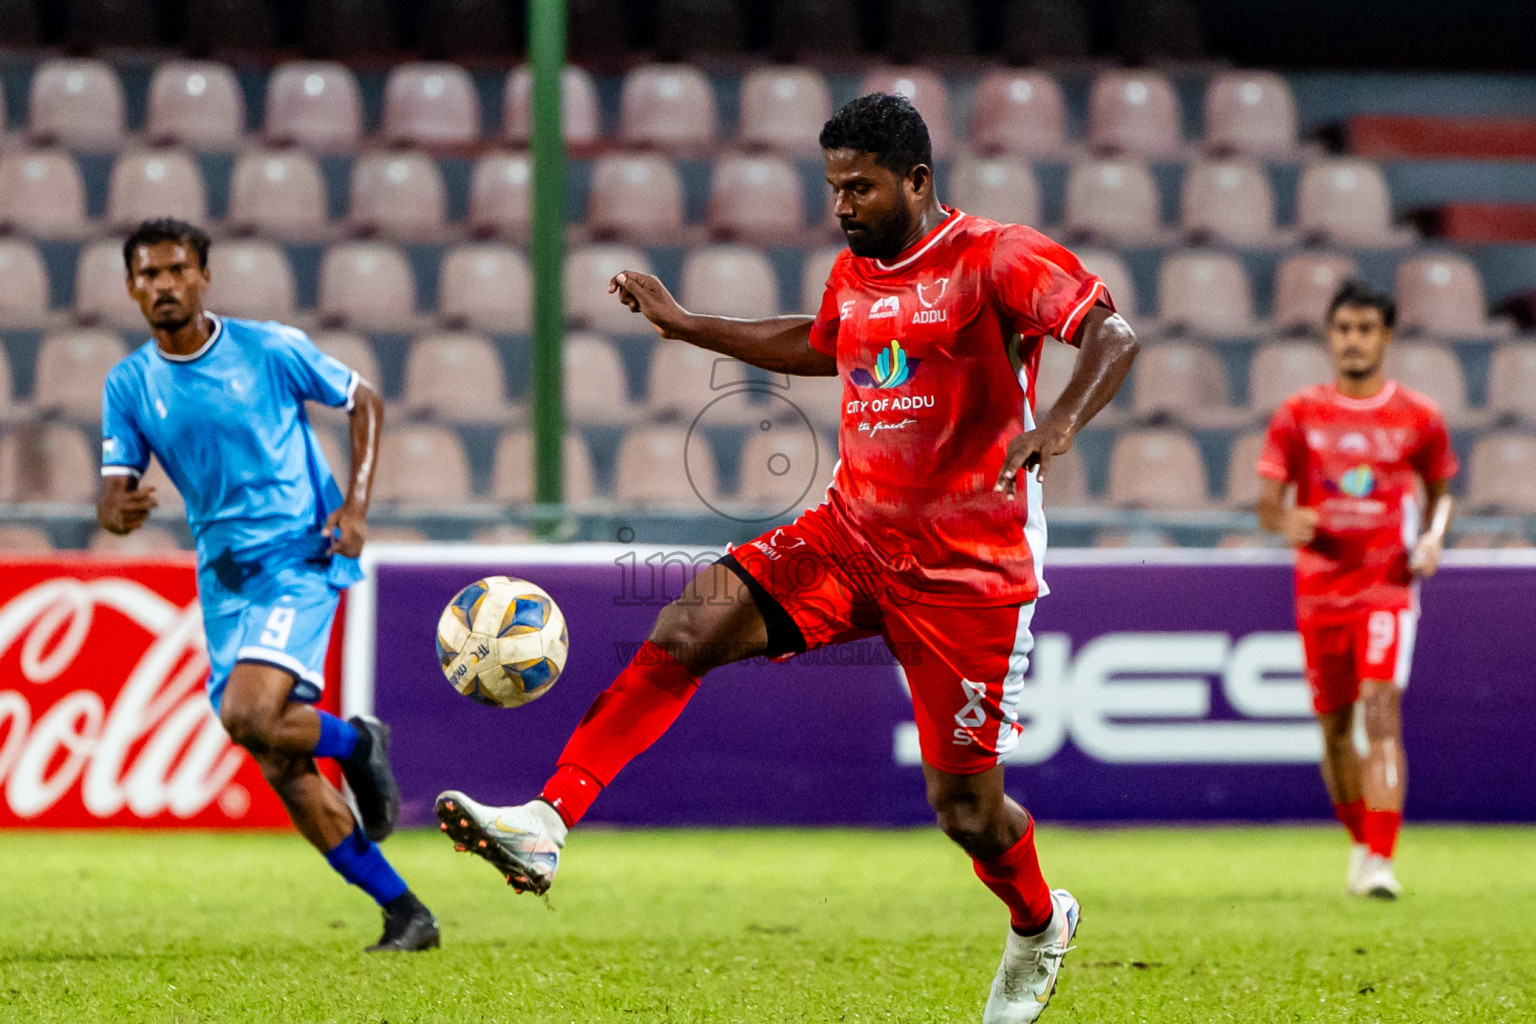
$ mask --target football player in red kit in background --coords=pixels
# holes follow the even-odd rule
[[[1274,415],[1257,468],[1264,484],[1258,510],[1260,524],[1298,549],[1296,570],[1297,622],[1304,646],[1313,703],[1324,737],[1322,772],[1337,815],[1353,839],[1346,887],[1353,894],[1394,900],[1402,893],[1391,864],[1404,804],[1407,765],[1401,738],[1400,700],[1411,662],[1418,611],[1417,578],[1435,573],[1452,511],[1448,485],[1458,469],[1444,420],[1433,401],[1384,377],[1384,358],[1392,336],[1396,308],[1391,298],[1358,282],[1347,282],[1329,304],[1326,338],[1336,380],[1307,388],[1290,397]],[[1353,742],[1356,705],[1362,710],[1369,751],[1362,759]],[[1422,482],[1430,525],[1421,533],[1418,483]],[[1288,506],[1285,495],[1294,487],[1296,500]]]
[[[1031,1021],[1045,1008],[1078,923],[1078,901],[1046,885],[1035,853],[1033,819],[1004,792],[1002,761],[1014,744],[1035,600],[1046,592],[1040,573],[1046,544],[1039,477],[1121,385],[1138,347],[1102,283],[1073,254],[1027,227],[999,224],[942,206],[935,193],[929,135],[921,117],[904,98],[875,94],[853,100],[828,121],[820,137],[837,216],[849,242],[831,271],[819,314],[750,321],[690,314],[655,277],[626,270],[609,287],[662,335],[780,372],[844,379],[839,465],[824,502],[709,565],[659,617],[647,644],[594,704],[574,733],[538,799],[516,807],[485,807],[452,790],[438,799],[438,815],[457,845],[491,861],[515,888],[543,892],[552,882],[565,836],[616,773],[668,729],[710,669],[760,655],[781,656],[866,637],[882,636],[901,659],[913,696],[928,795],[942,829],[972,857],[976,874],[1009,908],[1012,924],[983,1018],[989,1024]],[[1053,337],[1081,348],[1074,373],[1059,400],[1037,424],[1032,401],[1041,347]]]

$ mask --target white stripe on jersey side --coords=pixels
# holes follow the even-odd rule
[[[912,255],[893,264],[888,265],[876,258],[873,262],[880,271],[887,272],[901,269],[913,263],[931,249],[957,224],[967,215],[957,210],[951,216],[948,222],[924,245]]]
[[[102,465],[100,472],[102,477],[115,476],[129,476],[137,478],[142,477],[142,472],[134,467],[123,465],[109,465]]]
[[[1418,615],[1416,610],[1403,610],[1397,614],[1397,656],[1393,673],[1393,682],[1398,690],[1406,689],[1415,646]]]
[[[1411,553],[1418,540],[1420,525],[1420,518],[1417,498],[1414,493],[1410,492],[1403,496],[1401,506],[1402,523],[1401,528],[1401,539],[1406,549]]]
[[[1015,727],[1017,720],[1017,710],[1024,688],[1024,679],[1029,667],[1029,658],[1034,645],[1034,639],[1030,630],[1036,603],[1032,602],[1019,607],[1015,636],[1009,659],[1009,666],[1003,682],[1000,705],[1003,714],[996,745],[1000,761],[1004,760],[1017,744],[1018,731]]]
[[[1024,476],[1024,490],[1026,502],[1026,519],[1024,530],[1026,544],[1030,552],[1033,570],[1037,586],[1037,599],[1050,593],[1044,577],[1044,564],[1047,547],[1047,526],[1043,505],[1043,487],[1036,472],[1021,469],[1020,473]],[[1030,403],[1026,397],[1023,408],[1024,426],[1026,431],[1035,429],[1035,421]]]
[[[361,382],[361,378],[357,371],[351,370],[346,394],[346,398],[344,406],[345,411],[350,413],[354,410],[356,390]]]

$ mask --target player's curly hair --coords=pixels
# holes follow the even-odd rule
[[[818,139],[822,150],[845,148],[874,155],[879,165],[903,177],[919,164],[933,166],[931,139],[924,120],[906,97],[873,92],[852,100],[842,106],[824,126]]]
[[[138,247],[169,242],[186,245],[196,252],[201,267],[206,268],[211,241],[207,233],[190,223],[173,218],[153,218],[141,222],[124,242],[123,255],[125,264],[131,271],[133,263],[133,254]]]
[[[1395,300],[1387,293],[1376,289],[1364,281],[1357,279],[1349,279],[1343,282],[1329,303],[1327,310],[1327,320],[1331,321],[1334,314],[1339,308],[1346,305],[1355,307],[1374,308],[1380,311],[1384,327],[1391,330],[1394,326],[1396,310]]]

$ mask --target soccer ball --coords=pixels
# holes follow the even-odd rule
[[[436,642],[440,665],[449,682],[462,694],[482,704],[512,708],[529,702],[547,692],[557,680],[568,657],[568,635],[564,616],[554,600],[537,585],[521,579],[493,575],[463,588],[448,604],[439,619]]]

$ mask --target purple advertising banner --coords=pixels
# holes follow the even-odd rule
[[[1176,552],[1053,552],[1047,575],[1053,593],[1042,599],[1033,622],[1036,641],[1019,711],[1025,729],[1007,770],[1009,791],[1040,818],[1068,821],[1284,820],[1328,817],[1331,810],[1316,766],[1321,742],[1311,716],[1293,615],[1290,565],[1282,556]],[[410,825],[428,822],[436,793],[454,787],[489,803],[517,803],[535,796],[574,726],[647,635],[658,611],[714,553],[601,545],[561,547],[380,548],[369,559],[370,578],[349,597],[344,705],[351,711],[371,708],[394,727],[394,760]],[[675,726],[602,794],[588,820],[637,825],[912,824],[930,822],[905,681],[880,640],[810,652],[783,664],[752,661],[712,672]],[[1536,821],[1536,627],[1536,559],[1502,552],[1457,556],[1422,588],[1423,612],[1403,714],[1410,773],[1407,815],[1418,820]],[[441,676],[434,649],[435,624],[444,605],[463,585],[491,574],[522,576],[549,591],[568,619],[571,651],[563,677],[546,696],[520,709],[490,709],[459,696]]]

